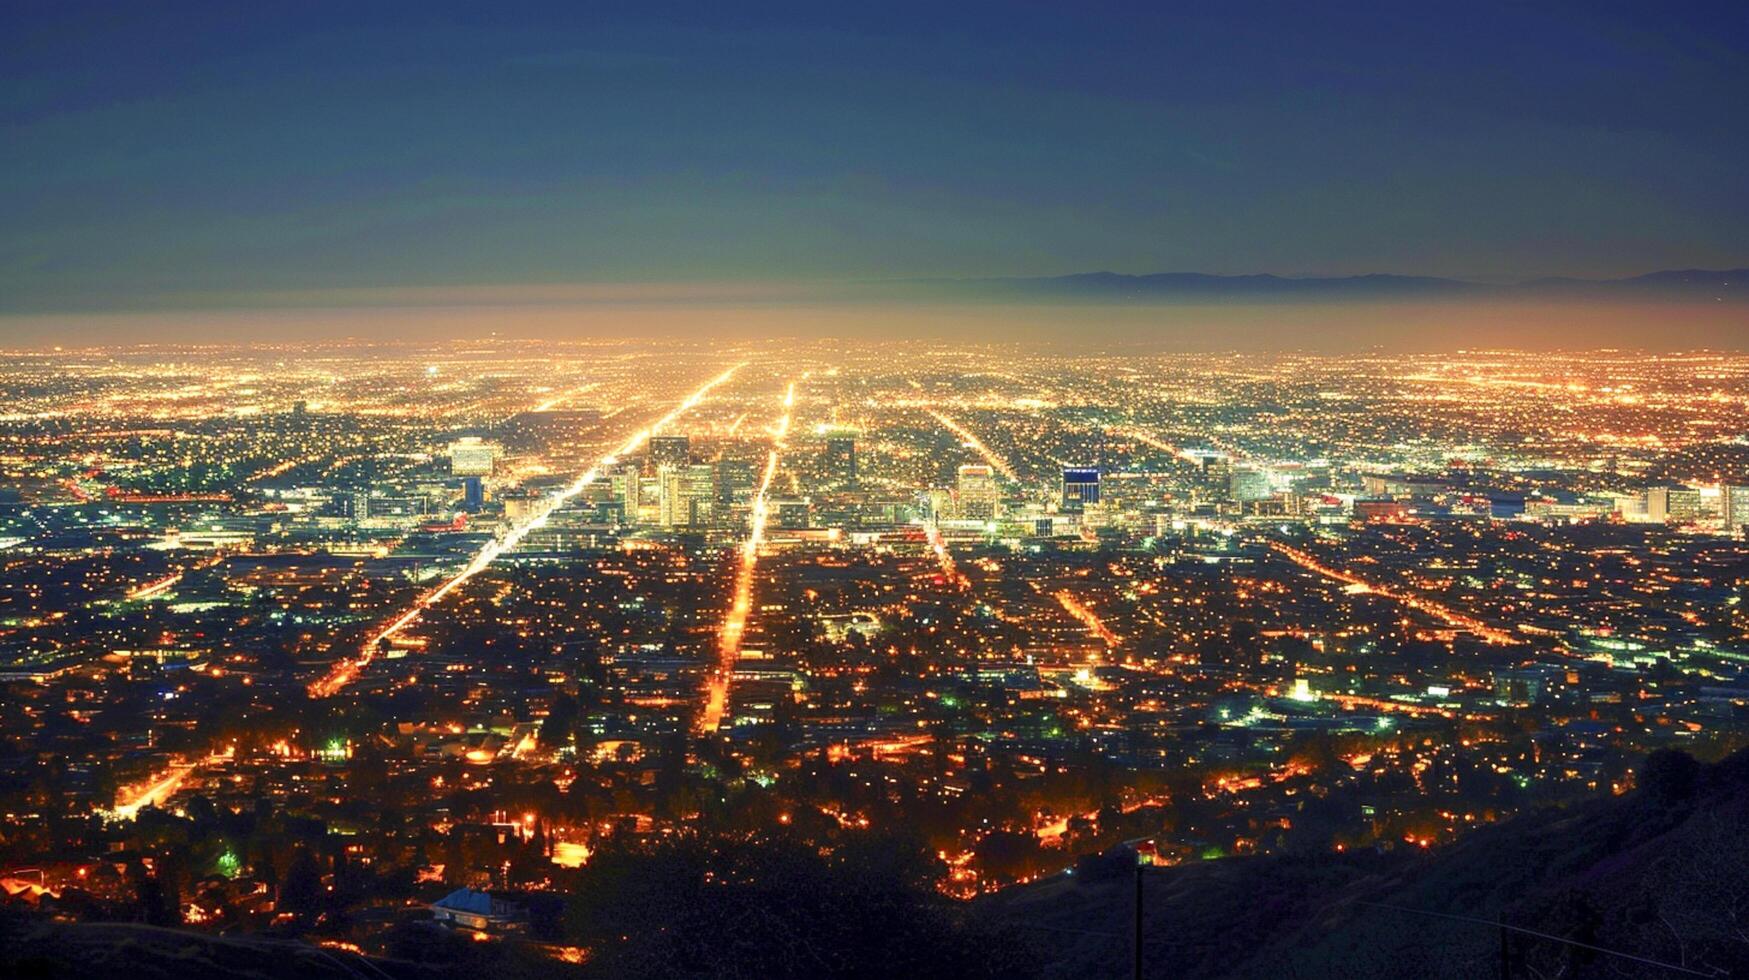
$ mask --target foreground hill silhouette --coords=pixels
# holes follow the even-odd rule
[[[1649,757],[1631,794],[1527,815],[1480,830],[1439,851],[1230,858],[1147,872],[1145,975],[1181,978],[1445,978],[1501,976],[1528,977],[1749,976],[1749,752],[1707,767],[1667,750]],[[390,946],[395,958],[367,960],[275,940],[218,936],[125,923],[71,924],[12,914],[0,916],[0,976],[201,980],[223,976],[541,977],[877,977],[904,976],[1099,978],[1129,976],[1133,855],[1123,850],[1079,861],[1074,873],[963,905],[931,892],[932,859],[912,842],[861,834],[826,854],[786,835],[677,839],[650,851],[606,849],[593,860],[566,913],[563,938],[593,951],[588,965],[567,967],[518,944],[472,944],[425,927]],[[1407,909],[1494,920],[1687,968],[1688,975],[1529,936],[1511,936],[1504,948],[1497,928],[1410,914]]]
[[[1501,931],[1484,926],[1411,914],[1380,905],[1494,920],[1721,976],[1749,976],[1749,752],[1704,767],[1682,754],[1665,751],[1649,757],[1641,775],[1642,788],[1622,797],[1529,814],[1483,829],[1431,854],[1362,854],[1228,859],[1149,872],[1145,881],[1146,974],[1171,977],[1424,978],[1501,976]],[[1115,859],[1084,863],[1077,874],[993,897],[983,911],[994,919],[1029,924],[1050,935],[1046,977],[1128,976],[1133,882],[1127,859]],[[1512,936],[1504,949],[1510,976],[1582,978],[1688,975],[1531,937]]]

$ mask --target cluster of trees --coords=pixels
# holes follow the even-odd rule
[[[407,861],[364,862],[348,855],[349,839],[330,833],[325,822],[278,812],[263,800],[255,809],[233,812],[198,796],[187,801],[180,814],[146,808],[129,827],[124,850],[110,852],[113,862],[98,864],[82,888],[64,887],[56,903],[59,910],[83,921],[120,921],[162,926],[182,925],[186,906],[198,907],[204,922],[217,927],[264,928],[277,913],[293,913],[295,928],[343,928],[348,911],[369,903],[403,900],[414,891],[415,871],[424,851],[411,851]],[[374,846],[410,830],[402,815],[390,811],[363,836]]]
[[[609,847],[593,856],[569,902],[568,932],[595,952],[595,971],[606,977],[690,976],[782,978],[932,976],[1020,978],[1035,975],[1040,952],[1026,933],[994,927],[932,891],[941,867],[921,840],[902,836],[850,835],[828,849],[788,834],[680,835],[650,847]]]

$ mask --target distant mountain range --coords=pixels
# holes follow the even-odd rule
[[[1489,283],[1437,277],[1378,274],[1338,277],[1286,277],[1269,274],[1221,275],[1198,273],[1161,273],[1133,275],[1101,271],[1048,277],[912,280],[904,284],[945,297],[976,299],[1056,299],[1113,302],[1333,299],[1338,300],[1468,298],[1636,299],[1734,302],[1749,299],[1749,269],[1726,270],[1667,270],[1626,278],[1600,280],[1554,277],[1511,283]]]

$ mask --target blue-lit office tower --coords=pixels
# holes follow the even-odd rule
[[[462,484],[463,493],[462,510],[471,513],[479,512],[484,506],[484,494],[482,478],[475,476],[468,476],[463,479]]]
[[[1097,468],[1065,468],[1062,473],[1060,510],[1067,513],[1080,513],[1086,505],[1098,503],[1100,498],[1100,476]]]

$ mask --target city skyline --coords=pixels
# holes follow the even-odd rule
[[[1749,6],[1738,3],[1006,2],[513,4],[59,0],[0,8],[0,976],[66,980],[894,980],[1433,980],[1749,976],[1749,181]]]
[[[971,955],[958,973],[1114,975],[1130,949],[1112,926],[1131,873],[1182,882],[1160,911],[1173,918],[1226,899],[1193,882],[1230,875],[1302,909],[1267,930],[1235,917],[1195,928],[1253,975],[1351,975],[1373,954],[1425,976],[1423,935],[1320,909],[1380,897],[1379,874],[1403,878],[1385,897],[1419,911],[1532,920],[1556,941],[1526,939],[1515,956],[1556,963],[1587,920],[1539,897],[1578,849],[1565,841],[1495,903],[1417,893],[1422,877],[1500,875],[1471,841],[1515,841],[1551,817],[1722,827],[1748,732],[1749,356],[1730,353],[1102,353],[1014,344],[477,339],[451,342],[48,350],[11,357],[0,380],[0,683],[17,709],[0,717],[0,912],[71,915],[48,954],[66,956],[84,927],[116,919],[184,929],[149,941],[182,943],[292,936],[329,956],[411,958],[433,980],[448,962],[482,975],[513,975],[518,963],[588,975],[732,974],[772,954],[691,942],[672,915],[808,917],[817,957],[853,959],[827,972],[878,976],[884,928],[944,929],[917,956]],[[1228,976],[1158,927],[1137,927],[1149,959],[1191,975]],[[1648,872],[1630,894],[1678,915],[1705,880],[1672,889]],[[1737,962],[1705,921],[1679,933],[1705,964]],[[1609,948],[1667,964],[1678,956],[1665,930]],[[1493,930],[1442,938],[1464,958],[1494,955]],[[800,860],[811,900],[756,889],[794,880]],[[1590,890],[1587,906],[1618,915],[1615,892]],[[872,915],[873,937],[833,933]],[[904,860],[870,869],[864,847]],[[1324,878],[1288,884],[1309,861]],[[724,874],[755,892],[715,891]],[[757,950],[790,948],[749,931]]]

